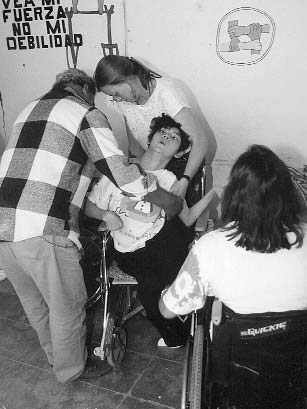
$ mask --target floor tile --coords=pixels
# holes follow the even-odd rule
[[[0,303],[0,317],[2,318],[6,318],[14,320],[18,320],[20,317],[24,315],[24,311],[17,296],[17,295],[14,294],[9,292],[1,292]]]
[[[173,407],[167,406],[162,405],[155,403],[129,397],[127,397],[118,408],[119,409],[169,409]]]
[[[180,406],[180,400],[182,385],[182,376],[183,364],[177,362],[169,361],[157,358],[154,359],[144,372],[143,375],[137,383],[131,392],[131,397],[141,398],[145,400],[157,402],[167,406],[171,406],[177,408]]]
[[[126,326],[128,334],[128,343],[127,348],[130,350],[141,353],[148,354],[154,356],[157,354],[158,350],[157,346],[157,342],[160,337],[158,332],[156,328],[152,325],[148,319],[139,314],[138,316],[131,320],[127,322]]]
[[[22,364],[15,364],[15,369],[8,374],[6,378],[6,386],[5,391],[2,391],[2,405],[8,409],[37,409],[58,408],[55,404],[57,398],[66,386],[57,382],[52,372],[39,369]]]
[[[38,338],[34,330],[30,327],[26,327],[20,328],[18,322],[0,318],[0,356],[11,358],[22,362],[26,361],[29,357],[31,355],[40,349]]]
[[[177,401],[174,395],[175,379],[181,376],[182,370],[182,355],[180,351],[164,351],[157,347],[159,334],[149,321],[140,314],[134,317],[126,323],[128,342],[127,350],[123,362],[116,368],[110,367],[108,363],[104,362],[110,372],[99,378],[86,381],[76,381],[65,385],[58,383],[39,344],[37,336],[25,318],[23,309],[8,280],[3,280],[0,284],[0,409],[131,409],[178,409],[180,394],[177,390]],[[98,303],[95,309],[87,314],[88,334],[88,339],[92,340],[93,347],[100,343],[102,327],[102,311]],[[169,371],[174,371],[172,377]]]
[[[163,347],[162,348],[157,346],[157,343],[160,337],[160,336],[156,328],[151,324],[149,320],[145,318],[140,314],[132,320],[127,323],[128,341],[127,348],[130,350],[155,356],[180,362],[184,360],[185,348],[174,349]]]
[[[94,386],[84,382],[77,381],[70,384],[58,397],[56,401],[57,405],[57,409],[113,409],[117,408],[120,403],[124,398],[124,396],[116,392]]]
[[[13,374],[16,375],[16,370],[20,367],[20,363],[12,360],[9,360],[3,357],[0,357],[0,396],[1,398],[5,395],[4,394],[8,387],[14,380]],[[0,408],[2,409],[1,405]]]
[[[94,385],[122,393],[128,393],[135,383],[139,378],[142,374],[150,362],[150,358],[143,355],[127,351],[123,360],[118,366],[117,368],[111,368],[111,371],[101,377],[88,380],[90,384]]]
[[[10,293],[15,294],[15,291],[12,285],[8,279],[6,279],[0,282],[0,292],[6,292]]]

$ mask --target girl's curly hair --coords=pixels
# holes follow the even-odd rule
[[[153,118],[150,125],[150,132],[148,136],[148,142],[150,143],[152,139],[154,134],[158,131],[163,128],[167,129],[172,128],[176,128],[180,131],[181,143],[178,152],[180,152],[184,151],[188,148],[190,144],[189,139],[189,135],[181,128],[181,124],[177,122],[171,117],[164,113],[161,116]]]

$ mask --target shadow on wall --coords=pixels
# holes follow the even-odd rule
[[[204,114],[201,109],[197,100],[190,88],[181,80],[177,78],[173,78],[175,84],[177,83],[180,88],[184,91],[187,96],[192,110],[195,116],[199,121],[202,129],[204,130],[204,134],[208,141],[208,151],[206,155],[206,161],[207,165],[211,165],[216,153],[217,149],[217,144],[215,136]]]
[[[298,170],[302,170],[306,165],[307,167],[307,156],[303,156],[301,151],[299,151],[295,148],[293,146],[285,145],[279,145],[275,147],[272,147],[272,149],[287,165],[295,168]]]
[[[0,157],[1,157],[5,148],[6,144],[4,137],[2,132],[0,132]]]
[[[208,141],[208,151],[206,155],[206,193],[213,185],[212,162],[215,156],[217,149],[217,144],[215,136],[207,120],[200,107],[196,98],[190,88],[181,80],[177,78],[173,78],[175,84],[177,83],[180,88],[184,91],[188,98],[189,103],[193,112],[195,116],[198,120],[202,129]],[[209,208],[210,210],[210,217],[216,219],[218,214],[217,207],[218,203],[212,202]]]

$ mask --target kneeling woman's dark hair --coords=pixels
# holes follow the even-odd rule
[[[181,124],[177,122],[171,117],[164,113],[161,116],[153,118],[150,125],[150,132],[148,136],[148,142],[150,143],[152,139],[154,134],[158,131],[163,128],[167,129],[172,128],[177,128],[180,132],[181,139],[181,143],[178,152],[182,152],[184,151],[189,147],[190,143],[188,138],[189,138],[188,134],[181,128]]]
[[[292,181],[289,170],[285,163],[267,147],[258,145],[253,145],[237,159],[232,168],[229,182],[225,189],[222,205],[222,227],[226,230],[231,230],[230,239],[237,239],[236,246],[259,252],[271,253],[283,248],[288,249],[293,245],[302,245],[304,235],[300,223],[300,216],[303,211],[303,206],[296,188]],[[288,232],[294,233],[295,239],[289,242]]]

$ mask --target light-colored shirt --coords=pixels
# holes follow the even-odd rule
[[[261,253],[253,251],[248,251],[241,247],[235,246],[235,240],[229,240],[229,232],[218,230],[209,233],[201,238],[194,246],[189,254],[176,279],[164,296],[163,300],[167,308],[175,314],[186,314],[204,305],[206,295],[215,296],[227,306],[236,312],[242,314],[285,311],[307,309],[307,239],[306,234],[301,248],[293,246],[289,249],[282,249],[272,253]],[[294,234],[290,233],[289,237],[294,243]],[[307,224],[303,228],[307,234]]]
[[[114,242],[114,247],[119,251],[123,253],[127,252],[131,252],[145,246],[146,241],[152,238],[160,231],[164,224],[165,220],[165,212],[155,205],[145,201],[139,201],[127,196],[107,178],[103,176],[100,181],[94,186],[88,198],[92,202],[98,207],[105,210],[109,210],[115,212],[121,219],[124,225],[121,229],[111,232]],[[148,172],[155,176],[157,181],[162,188],[169,191],[176,180],[175,174],[165,169]]]

